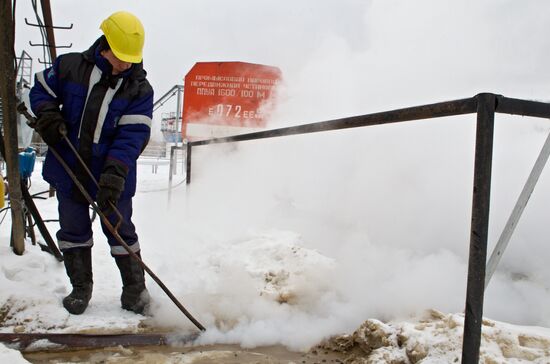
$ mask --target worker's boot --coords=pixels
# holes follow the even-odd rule
[[[75,315],[82,314],[87,307],[92,295],[93,282],[92,275],[91,248],[74,248],[63,253],[66,271],[73,288],[71,293],[63,299],[63,305],[68,312]]]
[[[150,300],[149,294],[145,286],[144,271],[143,269],[135,259],[128,255],[126,256],[119,256],[115,257],[116,263],[120,271],[123,284],[121,299],[121,305],[123,309],[132,311],[138,314],[142,314],[147,310]],[[139,251],[136,255],[140,256]]]

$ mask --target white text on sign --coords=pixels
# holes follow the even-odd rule
[[[243,110],[241,105],[222,104],[218,104],[208,109],[208,116],[220,116],[237,118],[250,119],[262,119],[262,114],[257,110]]]

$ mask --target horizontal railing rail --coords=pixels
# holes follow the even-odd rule
[[[417,120],[467,114],[476,112],[476,98],[465,99],[438,103],[389,111],[350,117],[294,126],[226,137],[195,141],[187,143],[192,147],[196,146],[212,144],[234,142],[267,138],[311,133],[361,127]]]

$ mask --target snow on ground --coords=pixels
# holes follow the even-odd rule
[[[20,352],[16,350],[12,349],[10,349],[0,344],[0,361],[3,363],[17,364],[22,363],[28,363],[28,361],[24,359]]]
[[[397,322],[384,323],[374,319],[367,320],[352,334],[333,337],[320,345],[319,349],[341,352],[346,355],[346,362],[365,363],[456,363],[461,361],[462,334],[464,327],[464,316],[460,314],[444,314],[433,309],[414,318]],[[491,320],[483,319],[482,340],[480,355],[480,363],[550,363],[550,329],[533,327],[522,327]]]
[[[439,147],[455,151],[444,157],[434,146],[407,154],[397,150],[382,161],[373,149],[377,139],[401,137],[394,130],[378,129],[371,133],[318,135],[312,145],[297,137],[282,141],[251,142],[236,146],[201,147],[194,151],[192,185],[183,184],[181,167],[174,179],[172,193],[168,193],[167,165],[161,165],[155,174],[149,161],[140,165],[134,215],[144,260],[181,302],[207,329],[196,344],[237,344],[245,348],[281,344],[292,350],[306,350],[333,336],[353,332],[364,322],[379,322],[389,334],[388,345],[360,354],[388,356],[426,357],[426,362],[444,362],[460,354],[461,315],[464,304],[467,258],[467,242],[471,183],[462,177],[472,166],[444,139]],[[9,215],[0,228],[0,319],[2,332],[137,332],[151,327],[188,333],[196,329],[149,277],[147,283],[153,299],[150,318],[132,314],[119,308],[120,277],[98,222],[94,222],[94,294],[84,315],[71,316],[62,308],[61,299],[71,290],[62,264],[27,242],[25,255],[17,257],[9,249]],[[514,259],[506,261],[486,293],[486,316],[522,325],[550,326],[548,318],[550,295],[546,281],[547,271],[539,255],[515,251]],[[550,362],[548,343],[550,331],[498,323],[485,325],[482,352],[487,363],[512,362]],[[56,219],[56,200],[35,200],[44,219]],[[38,162],[33,176],[32,193],[46,190]],[[519,229],[521,239],[535,251],[543,246],[529,232]],[[425,175],[422,162],[433,164],[442,157],[450,159]],[[328,148],[317,148],[318,144],[342,143],[338,157]],[[425,319],[424,312],[431,308],[450,313]],[[537,143],[530,147],[526,139],[519,150],[536,155]],[[353,136],[361,137],[364,144],[346,142]],[[460,179],[445,179],[451,169]],[[56,232],[56,222],[48,222],[51,233]],[[528,133],[539,135],[541,130],[532,127]],[[445,127],[460,130],[456,122]],[[518,241],[511,243],[511,249],[519,249]],[[538,219],[541,210],[537,205],[534,216]],[[407,180],[405,187],[393,181]],[[496,190],[497,197],[507,191]]]

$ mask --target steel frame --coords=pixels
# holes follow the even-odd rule
[[[510,98],[490,93],[480,93],[474,97],[389,111],[282,128],[233,136],[191,142],[187,143],[187,167],[186,184],[191,183],[191,159],[193,147],[215,144],[236,142],[319,132],[324,131],[379,125],[416,120],[476,113],[477,118],[472,210],[467,284],[463,341],[462,363],[477,363],[479,359],[482,321],[487,253],[487,245],[489,220],[494,121],[495,113],[500,113],[550,119],[550,104],[541,102]]]

